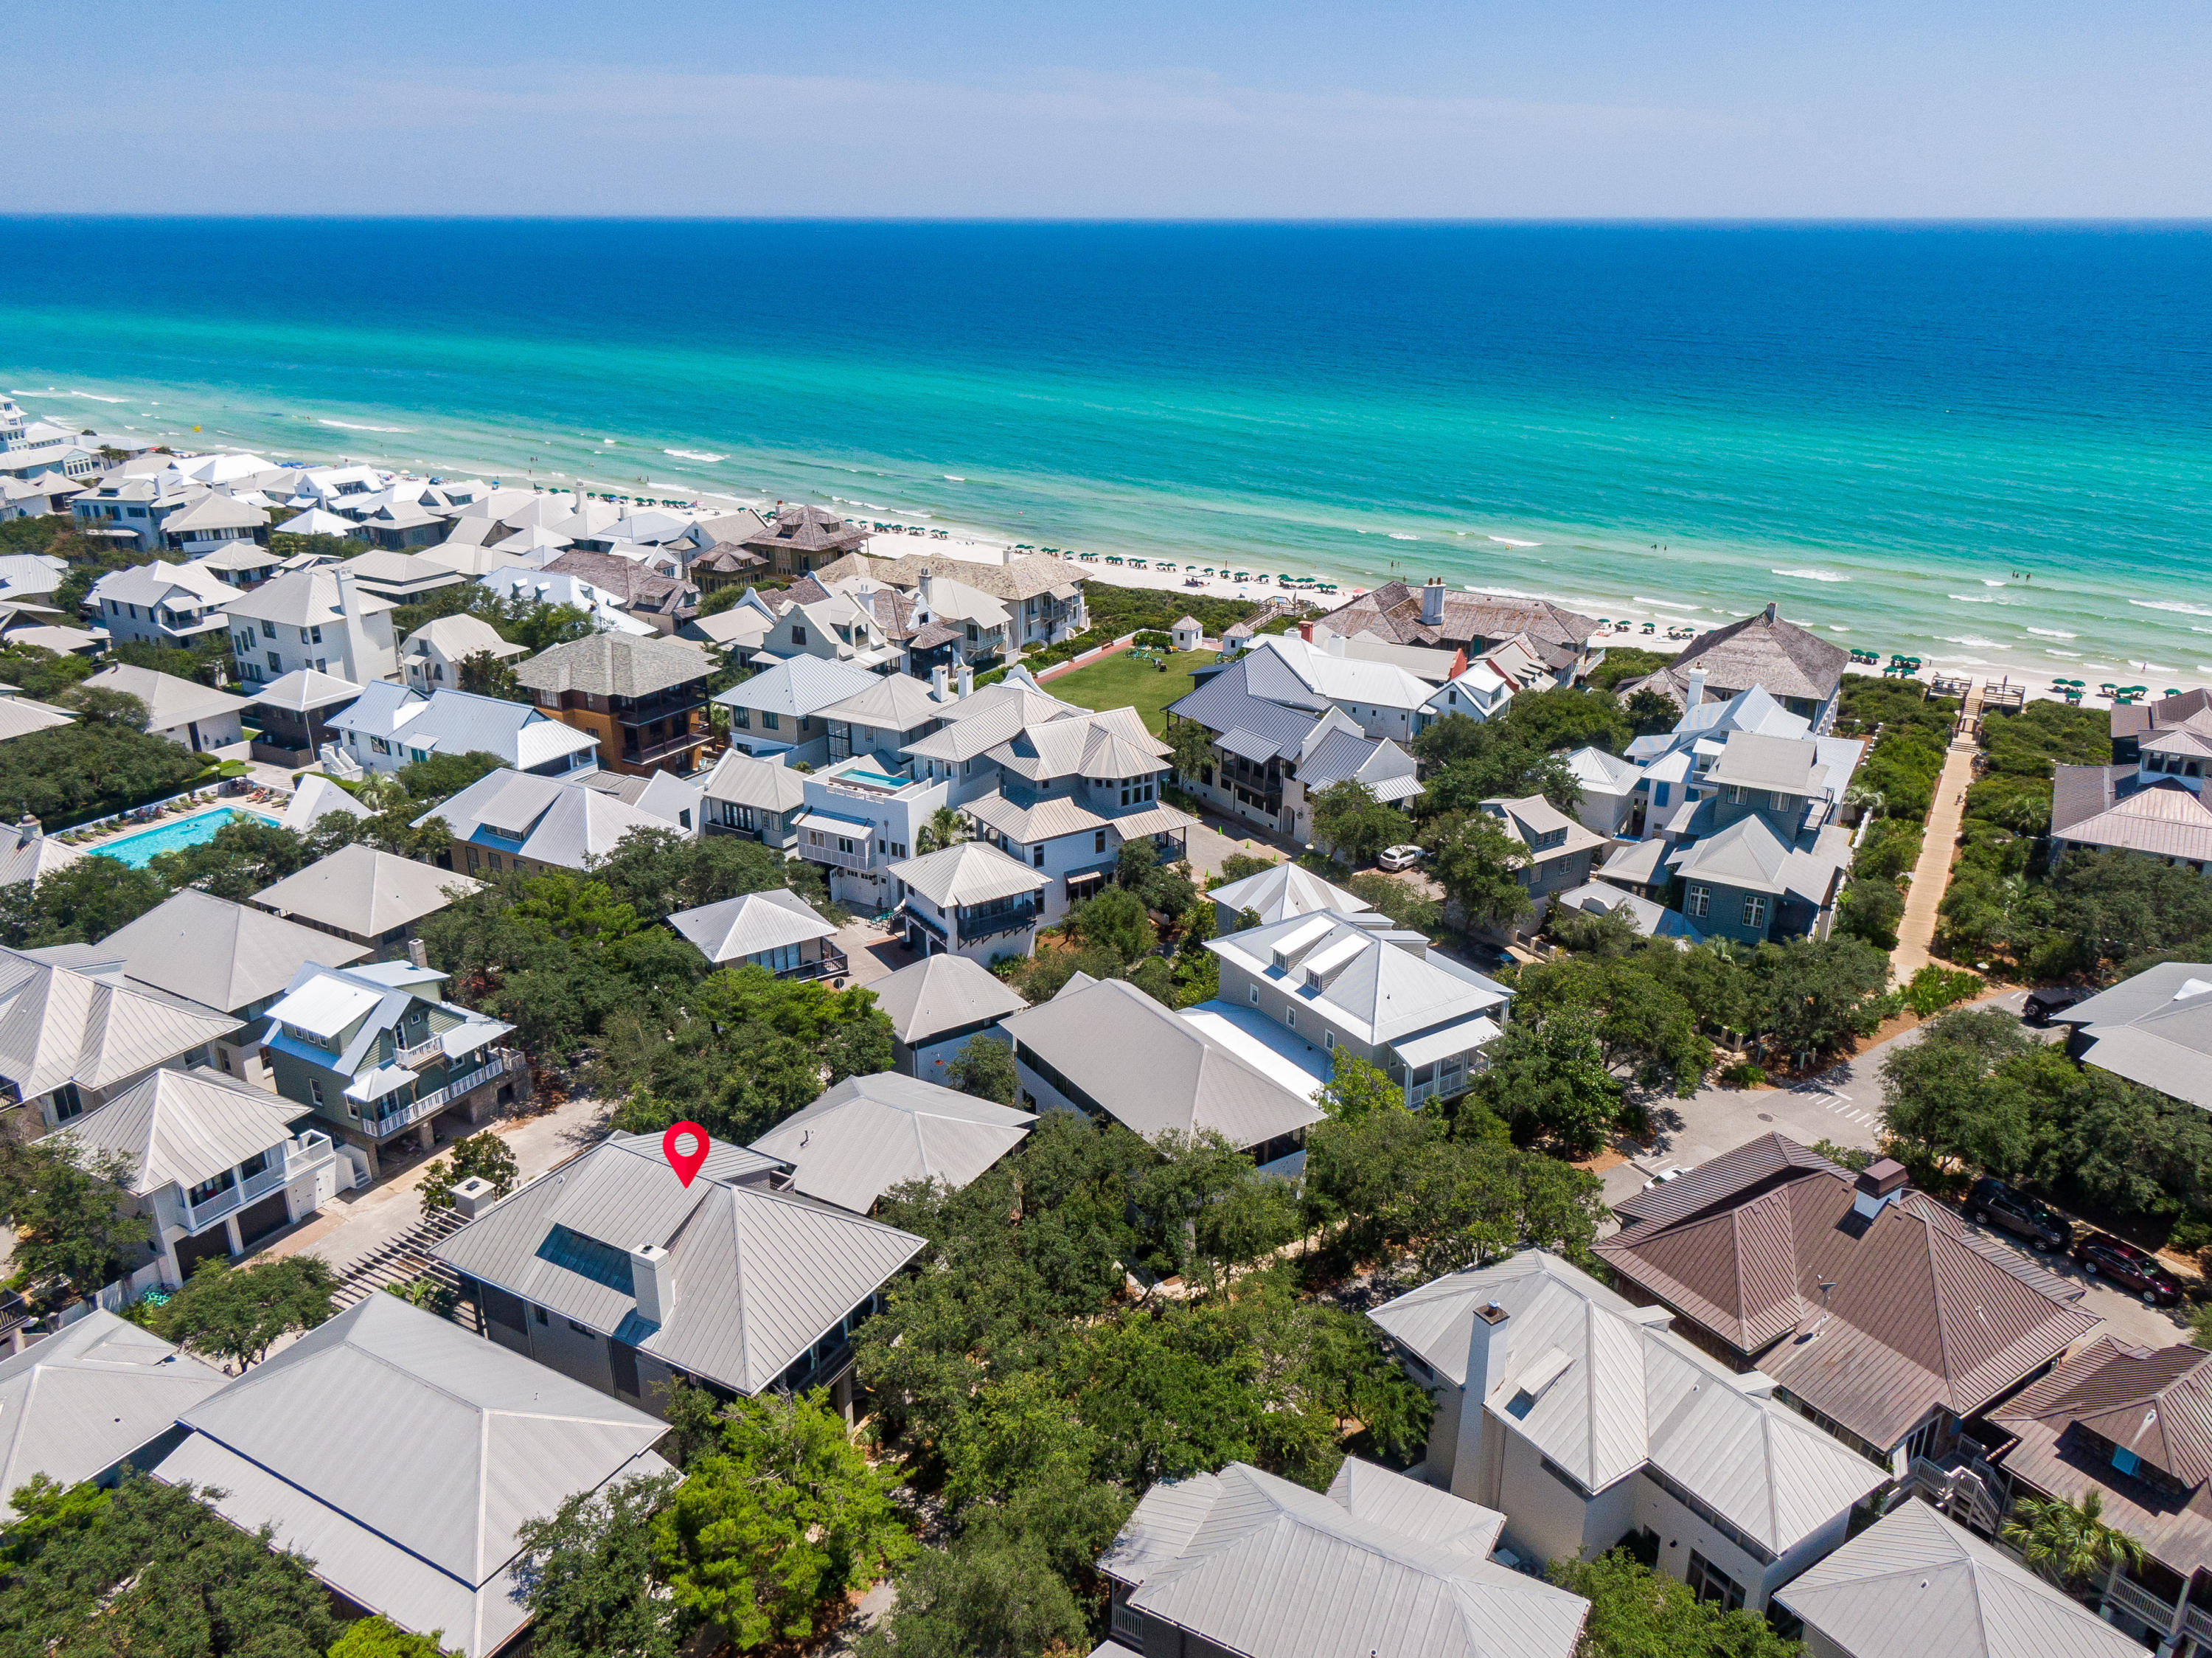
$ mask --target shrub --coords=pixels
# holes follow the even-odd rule
[[[1721,1070],[1718,1078],[1721,1086],[1733,1090],[1768,1087],[1768,1078],[1763,1068],[1753,1061],[1742,1060]]]
[[[1945,968],[1931,964],[1918,970],[1903,991],[1905,1004],[1925,1019],[1955,1003],[1972,999],[1984,987],[1984,981],[1974,972]]]

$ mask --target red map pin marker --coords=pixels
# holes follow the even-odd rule
[[[664,1155],[686,1189],[707,1159],[709,1145],[708,1131],[695,1123],[686,1120],[675,1123],[664,1132],[663,1143]]]

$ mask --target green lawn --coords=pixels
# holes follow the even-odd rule
[[[1149,728],[1157,735],[1164,731],[1166,707],[1193,688],[1188,673],[1172,667],[1164,674],[1152,661],[1135,661],[1129,653],[1122,653],[1042,683],[1047,692],[1065,701],[1097,710],[1131,705],[1139,710]],[[1212,661],[1201,654],[1193,660]]]

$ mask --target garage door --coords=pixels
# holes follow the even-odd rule
[[[226,1228],[218,1224],[195,1237],[179,1240],[173,1247],[181,1277],[189,1280],[198,1263],[209,1258],[223,1259],[229,1253]]]
[[[248,1207],[239,1215],[238,1222],[240,1236],[248,1247],[289,1224],[285,1193],[280,1191]]]

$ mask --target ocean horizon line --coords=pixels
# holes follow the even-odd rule
[[[475,225],[654,224],[1010,228],[1028,227],[1373,229],[1470,229],[1787,230],[2212,230],[2212,215],[2064,216],[1870,215],[1559,216],[1138,216],[966,214],[549,213],[441,213],[148,212],[0,209],[0,223],[82,223],[471,224]]]

